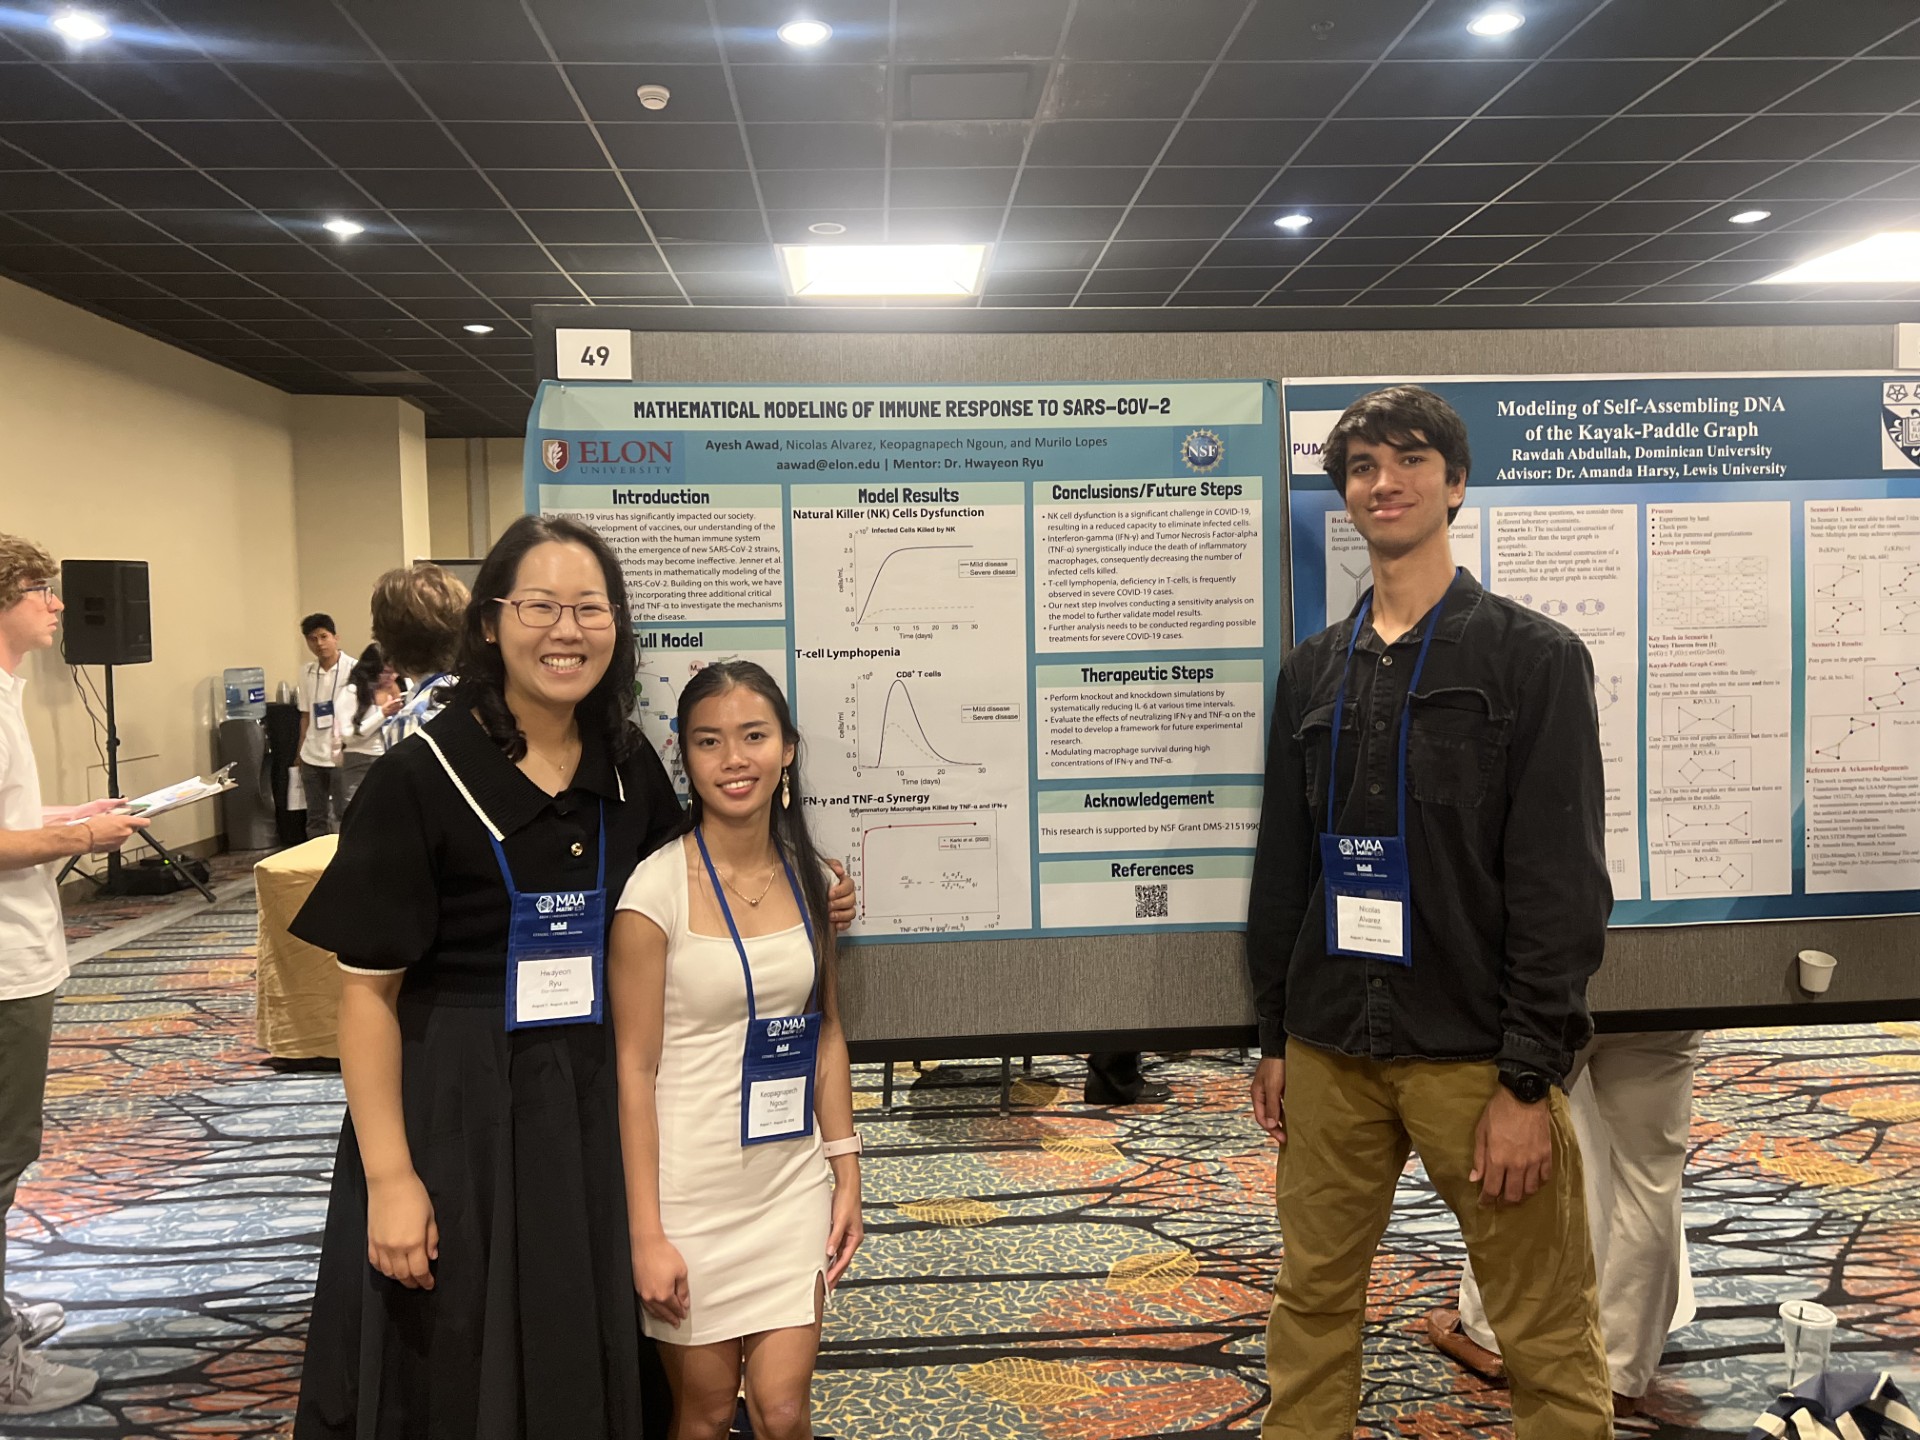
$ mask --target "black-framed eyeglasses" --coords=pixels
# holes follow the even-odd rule
[[[56,582],[49,581],[35,586],[24,587],[22,594],[27,595],[38,593],[42,594],[44,603],[50,607],[61,598]]]
[[[614,610],[606,601],[589,601],[571,605],[542,599],[515,600],[502,597],[495,602],[514,609],[521,624],[530,628],[542,629],[555,627],[566,610],[573,610],[578,627],[584,630],[603,630],[613,627]]]

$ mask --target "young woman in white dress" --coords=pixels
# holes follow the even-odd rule
[[[838,1019],[827,870],[808,836],[801,801],[797,736],[784,695],[767,671],[749,662],[723,662],[696,674],[681,695],[677,724],[690,791],[690,831],[641,863],[624,889],[611,936],[608,988],[618,1053],[620,1118],[635,1278],[646,1332],[658,1341],[674,1399],[673,1440],[724,1440],[742,1385],[758,1440],[810,1440],[810,1385],[826,1295],[843,1275],[863,1237],[859,1164],[846,1045]]]

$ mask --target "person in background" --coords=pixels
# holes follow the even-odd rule
[[[400,710],[404,700],[397,677],[376,642],[366,647],[350,672],[339,702],[338,751],[342,796],[340,808],[343,814],[375,759],[386,750],[382,727]]]
[[[1350,616],[1300,643],[1285,660],[1275,697],[1245,945],[1263,1052],[1250,1089],[1254,1118],[1277,1142],[1276,1207],[1284,1249],[1266,1336],[1270,1395],[1263,1440],[1319,1440],[1353,1431],[1361,1398],[1363,1328],[1370,1268],[1411,1150],[1458,1221],[1507,1360],[1516,1440],[1610,1440],[1614,1428],[1578,1146],[1560,1087],[1592,1030],[1585,985],[1602,960],[1612,899],[1604,852],[1605,789],[1590,655],[1572,630],[1482,587],[1453,561],[1448,528],[1464,499],[1471,458],[1464,421],[1438,394],[1409,384],[1367,394],[1341,414],[1323,448],[1323,466],[1368,550],[1373,584]]]
[[[1601,1331],[1606,1348],[1616,1418],[1638,1414],[1670,1332],[1692,1323],[1696,1308],[1681,1206],[1690,1128],[1693,1085],[1702,1031],[1597,1034],[1581,1052],[1566,1084],[1569,1108],[1584,1160],[1592,1241],[1598,1277]],[[1428,1313],[1427,1331],[1436,1348],[1487,1379],[1504,1380],[1505,1368],[1471,1264],[1463,1270],[1457,1309],[1439,1308]]]
[[[1146,1079],[1141,1070],[1141,1052],[1092,1052],[1087,1057],[1087,1074],[1083,1090],[1083,1102],[1090,1105],[1115,1107],[1162,1104],[1171,1098],[1171,1087],[1165,1083]]]
[[[396,673],[409,682],[409,691],[401,706],[386,721],[381,735],[388,750],[418,730],[442,708],[454,685],[453,669],[463,620],[469,605],[469,593],[459,579],[439,565],[423,563],[388,571],[377,580],[371,599],[372,635]]]
[[[306,798],[308,839],[337,831],[344,801],[339,792],[340,773],[335,758],[340,692],[351,667],[339,648],[336,628],[332,616],[319,611],[304,617],[300,625],[307,646],[314,657],[301,671],[296,698],[301,717],[298,770]]]
[[[109,799],[71,807],[45,808],[23,712],[24,662],[29,653],[53,646],[63,608],[53,582],[57,567],[44,550],[22,538],[0,533],[0,1417],[42,1414],[74,1404],[91,1394],[99,1378],[91,1369],[55,1363],[32,1349],[65,1325],[65,1311],[56,1301],[33,1302],[5,1289],[5,1221],[21,1176],[39,1155],[55,995],[68,973],[66,941],[54,865],[72,856],[115,851],[149,821],[111,812],[123,802]]]
[[[826,1296],[843,1276],[862,1240],[860,1173],[847,1048],[839,1020],[827,868],[809,836],[804,814],[797,733],[785,697],[769,673],[752,662],[727,660],[704,668],[684,687],[676,716],[690,792],[691,832],[642,861],[620,895],[608,975],[619,1070],[619,1103],[634,1281],[673,1391],[676,1440],[725,1440],[743,1384],[753,1434],[763,1440],[811,1438],[810,1390]]]

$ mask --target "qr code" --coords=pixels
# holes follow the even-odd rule
[[[1135,919],[1164,919],[1169,917],[1169,886],[1165,884],[1141,884],[1135,886]]]

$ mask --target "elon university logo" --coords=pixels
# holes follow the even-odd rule
[[[546,468],[553,473],[559,473],[567,467],[569,456],[569,445],[565,439],[551,438],[542,442],[542,458]]]

